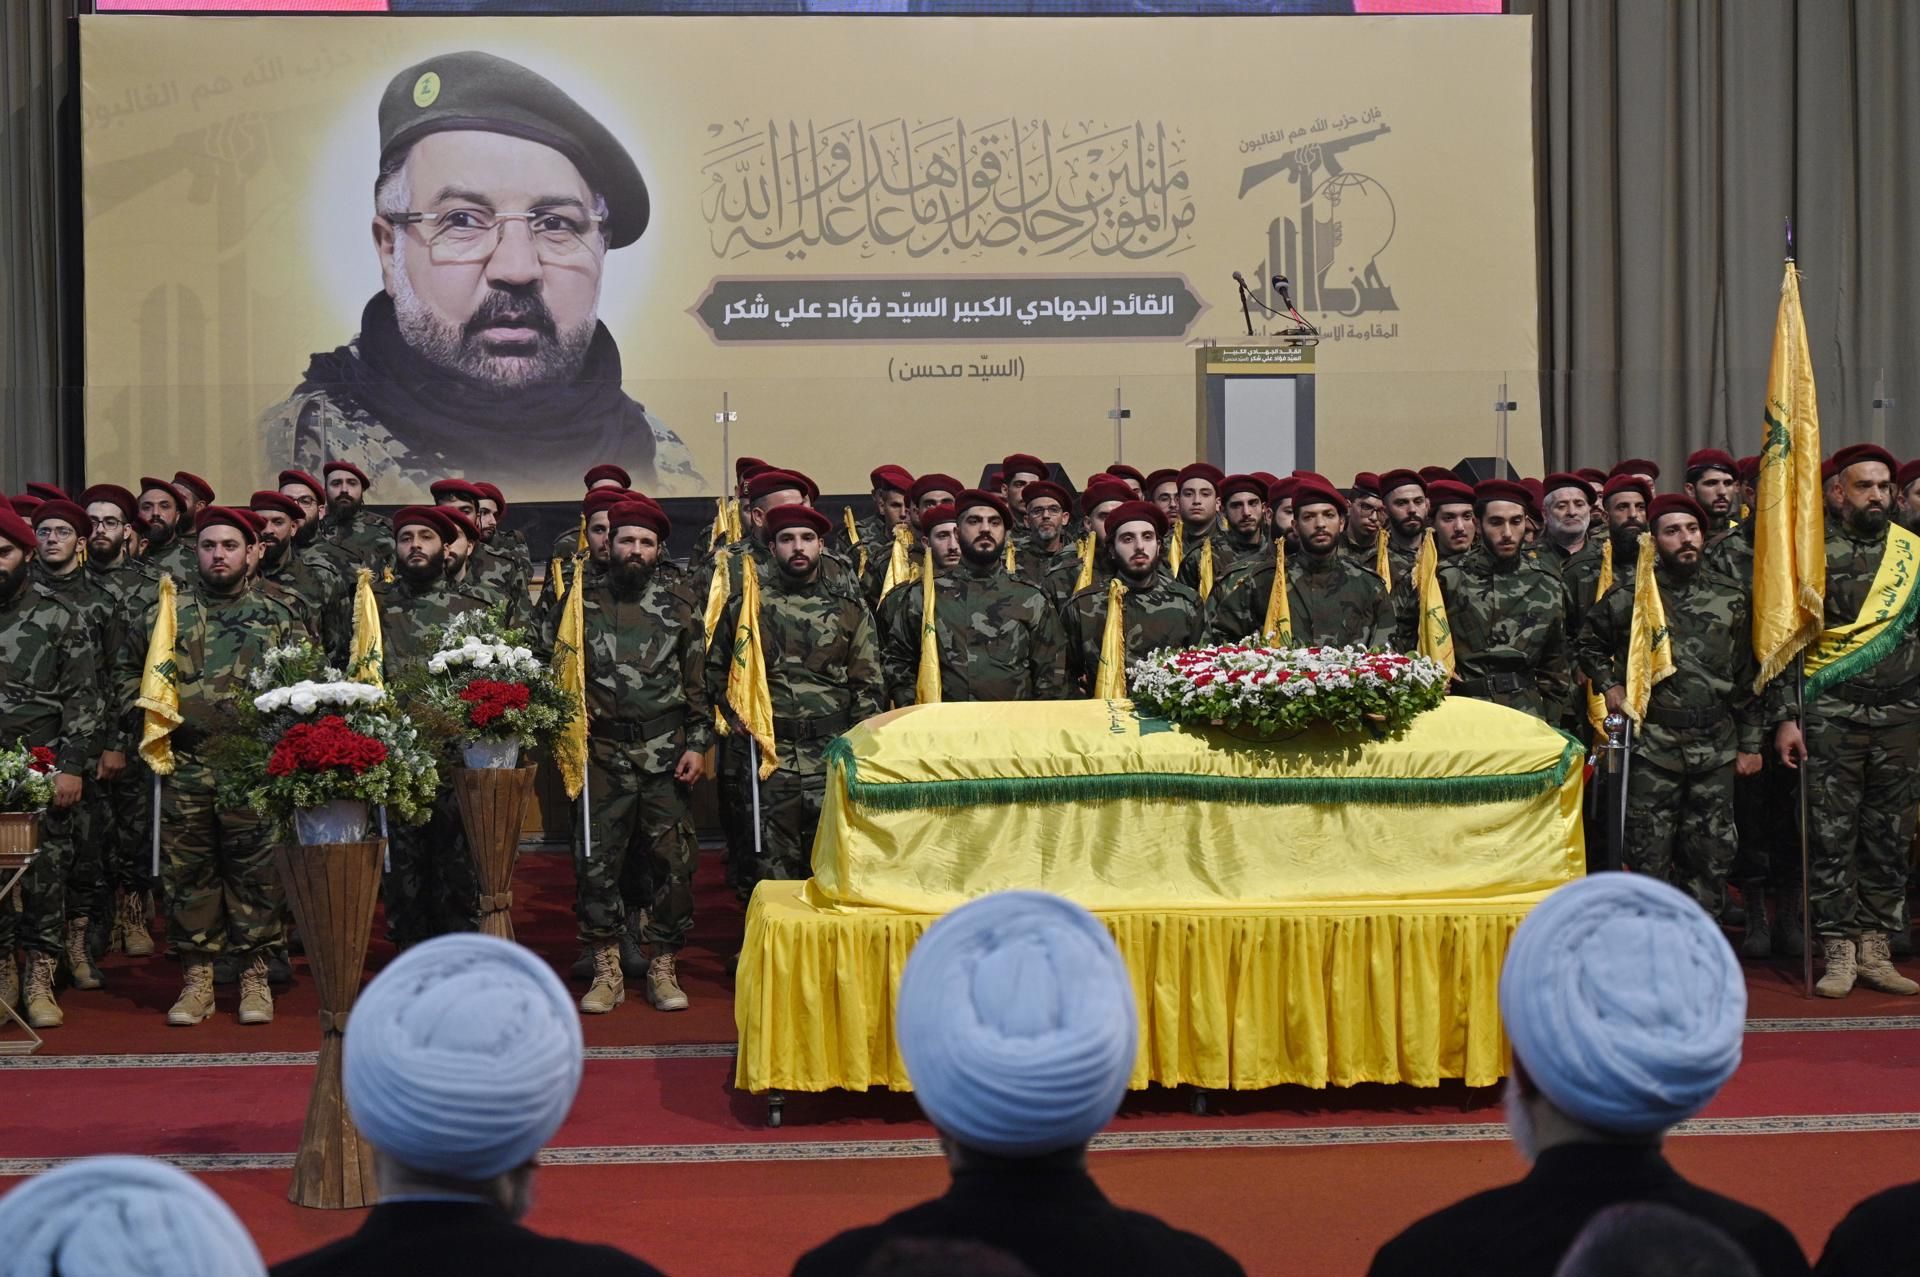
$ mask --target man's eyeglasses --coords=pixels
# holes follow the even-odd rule
[[[485,260],[497,249],[507,222],[524,221],[539,259],[550,264],[575,260],[594,251],[588,238],[602,218],[591,214],[536,210],[516,214],[469,208],[461,208],[436,213],[412,212],[384,215],[393,226],[418,226],[436,261],[451,263],[470,263]]]

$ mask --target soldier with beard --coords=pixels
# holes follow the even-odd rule
[[[1053,569],[1063,563],[1077,563],[1076,545],[1070,534],[1072,496],[1065,488],[1049,480],[1037,480],[1028,484],[1023,491],[1027,537],[1017,552],[1015,567],[1023,574],[1037,581],[1044,581]]]
[[[1687,457],[1685,472],[1685,492],[1700,506],[1706,517],[1703,528],[1709,553],[1733,532],[1739,510],[1740,486],[1737,463],[1731,455],[1719,449],[1701,449]]]
[[[1079,590],[1068,601],[1061,614],[1068,650],[1069,673],[1080,696],[1092,695],[1101,668],[1103,638],[1113,581],[1120,583],[1124,646],[1119,658],[1127,663],[1161,647],[1185,648],[1197,645],[1203,636],[1202,603],[1196,593],[1161,571],[1162,539],[1169,525],[1158,507],[1137,501],[1122,502],[1104,515],[1105,540],[1114,568],[1114,580]]]
[[[1227,527],[1211,537],[1211,580],[1203,591],[1202,568],[1205,554],[1188,554],[1180,567],[1179,580],[1202,595],[1203,601],[1234,568],[1244,563],[1264,561],[1271,558],[1272,546],[1266,507],[1267,484],[1254,475],[1239,474],[1224,477],[1217,489],[1219,502],[1224,503]]]
[[[295,469],[285,469],[277,474],[278,491],[299,507],[300,518],[295,528],[292,543],[296,552],[313,551],[330,562],[337,576],[350,583],[357,579],[357,568],[370,565],[361,563],[345,543],[324,540],[322,533],[327,506],[327,493],[322,481],[309,473]],[[383,566],[372,568],[377,574],[386,570]]]
[[[1343,557],[1356,560],[1369,571],[1373,571],[1377,558],[1378,539],[1386,519],[1385,506],[1379,476],[1371,471],[1356,474],[1347,493],[1348,503],[1344,533],[1338,544]]]
[[[1003,477],[1001,493],[1009,511],[1008,537],[1023,550],[1027,543],[1027,527],[1024,492],[1029,484],[1049,479],[1051,468],[1037,456],[1015,453],[1003,459],[1001,470]]]
[[[1169,574],[1179,579],[1189,561],[1195,562],[1195,573],[1204,568],[1215,581],[1226,573],[1228,556],[1217,542],[1225,537],[1220,528],[1221,486],[1227,477],[1219,468],[1205,462],[1196,462],[1177,472],[1177,516],[1169,525],[1173,532],[1173,539],[1160,545],[1160,560]]]
[[[894,528],[908,522],[909,495],[914,479],[904,468],[895,465],[881,465],[870,472],[871,494],[871,510],[864,516],[855,519],[851,506],[843,509],[842,527],[837,530],[836,543],[852,558],[856,570],[864,580],[874,559],[888,554],[892,541]]]
[[[603,580],[609,557],[609,534],[608,513],[614,505],[641,498],[641,494],[610,485],[592,488],[582,500],[580,530],[564,533],[569,552],[550,561],[534,611],[535,617],[543,624],[554,615],[564,591],[571,583],[575,560],[584,560],[584,578],[595,585]],[[585,545],[577,555],[571,548],[583,535]]]
[[[1569,691],[1570,671],[1566,592],[1558,573],[1523,554],[1523,538],[1532,496],[1525,487],[1509,481],[1488,479],[1474,488],[1481,544],[1445,562],[1438,574],[1456,654],[1456,681],[1451,692],[1520,709],[1549,722],[1556,720]]]
[[[444,505],[437,507],[453,526],[455,535],[446,545],[448,581],[450,585],[486,599],[490,608],[499,610],[503,625],[517,629],[526,623],[528,608],[524,591],[479,578],[474,566],[482,551],[479,529],[472,519],[457,506]]]
[[[198,570],[191,535],[182,536],[182,522],[186,499],[170,481],[149,476],[141,478],[138,499],[140,528],[146,547],[144,556],[149,563],[180,580],[190,579]]]
[[[1428,492],[1437,556],[1442,562],[1463,554],[1473,546],[1477,538],[1477,524],[1472,489],[1467,485],[1451,478],[1428,480]]]
[[[473,481],[480,496],[473,519],[480,531],[483,544],[505,556],[512,562],[524,593],[530,586],[532,579],[531,557],[524,534],[519,530],[504,527],[502,522],[509,508],[502,491],[496,484],[485,481]]]
[[[1049,571],[1044,585],[1057,607],[1063,607],[1076,591],[1096,585],[1104,589],[1113,576],[1113,561],[1105,534],[1107,516],[1118,506],[1134,499],[1124,481],[1113,477],[1095,476],[1081,494],[1081,510],[1088,528],[1073,557],[1056,563]]]
[[[339,547],[340,557],[349,566],[365,566],[379,573],[392,562],[394,547],[393,528],[387,517],[364,508],[365,497],[371,486],[364,472],[350,461],[332,460],[324,465],[326,512],[318,533],[329,545]]]
[[[463,561],[451,575],[455,583],[498,596],[510,604],[516,614],[523,611],[527,600],[528,578],[522,574],[517,560],[503,550],[496,550],[487,544],[480,512],[488,497],[479,485],[462,479],[444,478],[434,482],[429,489],[438,507],[457,511],[462,517],[460,523],[466,545],[455,552]]]
[[[935,571],[933,625],[940,666],[940,699],[945,702],[1050,700],[1064,697],[1066,671],[1063,629],[1050,599],[1025,573],[1008,572],[1003,562],[1009,507],[995,495],[976,490],[962,493],[957,502],[959,564]],[[895,706],[914,704],[926,619],[924,591],[912,583],[889,597],[900,602],[887,609],[880,640],[889,698]]]
[[[1388,582],[1395,615],[1394,648],[1408,652],[1417,646],[1419,617],[1417,590],[1411,579],[1415,558],[1428,525],[1430,505],[1425,482],[1415,470],[1399,469],[1382,473],[1380,477],[1388,552],[1389,574]]]
[[[575,860],[579,938],[591,951],[592,983],[579,1005],[583,1013],[608,1013],[625,999],[625,981],[620,950],[630,912],[644,908],[646,921],[640,939],[653,948],[646,972],[647,999],[659,1011],[685,1010],[689,1000],[677,980],[676,959],[693,923],[692,877],[698,853],[688,799],[712,740],[712,716],[704,684],[705,637],[701,627],[701,602],[684,584],[664,578],[656,569],[672,528],[665,513],[651,501],[629,501],[609,509],[610,562],[604,579],[583,591],[585,677],[590,727],[588,752],[593,854]],[[551,624],[546,636],[549,649],[557,637]]]
[[[1752,650],[1750,601],[1746,587],[1706,567],[1704,530],[1709,516],[1692,497],[1668,493],[1654,498],[1647,511],[1657,554],[1655,575],[1674,672],[1654,685],[1634,739],[1634,757],[1628,784],[1626,863],[1633,871],[1653,875],[1689,893],[1710,915],[1720,916],[1737,843],[1734,806],[1735,777],[1759,774],[1765,712],[1752,691],[1758,669]],[[1594,687],[1603,691],[1609,714],[1623,712],[1636,605],[1634,572],[1629,568],[1589,615],[1575,643],[1578,665]]]
[[[917,529],[924,538],[924,527],[919,520],[935,506],[950,505],[965,486],[957,478],[939,473],[929,473],[919,477],[909,488],[906,508],[911,512],[904,524],[910,533]],[[870,550],[860,584],[863,597],[877,609],[889,595],[887,583],[891,563],[892,545],[890,541],[883,547],[877,546]],[[796,498],[783,490],[757,500],[756,504],[784,503]],[[916,545],[911,552],[916,556],[920,547]],[[896,587],[902,582],[895,580]]]
[[[186,502],[182,511],[183,526],[190,526],[200,510],[214,504],[216,498],[214,489],[206,479],[196,474],[178,469],[173,477],[173,485]]]
[[[270,592],[276,590],[316,636],[332,659],[343,659],[350,635],[347,631],[353,584],[337,562],[315,543],[301,549],[296,543],[308,516],[298,501],[278,490],[262,490],[252,493],[248,507],[261,521],[258,577]]]
[[[1294,507],[1294,493],[1299,480],[1295,476],[1279,477],[1269,486],[1267,503],[1274,539],[1285,542],[1290,552],[1298,545],[1294,535],[1295,512]]]
[[[1560,472],[1548,475],[1542,486],[1544,544],[1537,553],[1540,560],[1564,575],[1568,565],[1588,550],[1592,526],[1591,511],[1591,490],[1586,481],[1573,473]]]
[[[1567,586],[1570,634],[1577,634],[1588,611],[1604,592],[1602,582],[1618,583],[1630,579],[1637,558],[1639,536],[1646,531],[1646,510],[1654,495],[1649,481],[1632,474],[1610,476],[1603,489],[1601,501],[1606,537],[1591,539],[1581,553],[1566,562],[1559,573]]]
[[[1293,497],[1295,545],[1287,547],[1287,581],[1290,634],[1275,636],[1282,645],[1388,647],[1395,630],[1394,607],[1384,587],[1372,571],[1336,552],[1348,505],[1338,492],[1316,479],[1294,480]],[[1208,642],[1229,643],[1259,635],[1270,610],[1278,567],[1272,554],[1243,564],[1217,586],[1205,609]]]

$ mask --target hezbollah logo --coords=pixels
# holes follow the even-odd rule
[[[417,107],[425,108],[433,104],[439,95],[441,84],[440,77],[433,71],[424,72],[417,80],[413,88],[413,99]]]

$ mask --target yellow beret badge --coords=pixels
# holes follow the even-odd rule
[[[439,94],[441,87],[440,77],[435,72],[429,71],[424,73],[417,79],[413,88],[413,99],[417,107],[425,108],[433,104]]]

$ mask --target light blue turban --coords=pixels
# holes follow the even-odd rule
[[[901,979],[896,1017],[898,1043],[920,1106],[937,1127],[965,1146],[1010,1158],[1034,1156],[1083,1144],[1110,1121],[1127,1089],[1137,1053],[1137,1016],[1131,981],[1118,949],[1105,928],[1080,906],[1046,893],[1010,890],[969,902],[935,923],[912,951]]]
[[[1717,925],[1698,904],[1680,891],[1645,875],[1607,871],[1553,891],[1518,927],[1506,958],[1498,997],[1515,1054],[1548,1100],[1578,1122],[1608,1132],[1629,1135],[1654,1134],[1696,1113],[1710,1101],[1740,1063],[1747,993],[1739,965]]]
[[[483,1181],[527,1163],[558,1129],[571,1107],[582,1078],[583,1042],[578,1014],[565,987],[545,962],[518,944],[472,932],[436,937],[406,951],[372,981],[353,1005],[344,1042],[344,1093],[354,1120],[369,1142],[408,1167],[463,1179]]]
[[[265,1264],[246,1230],[228,1205],[195,1178],[163,1162],[141,1157],[105,1156],[81,1159],[29,1179],[0,1198],[0,1277],[49,1277],[53,1275],[112,1274],[116,1277],[265,1277]]]

